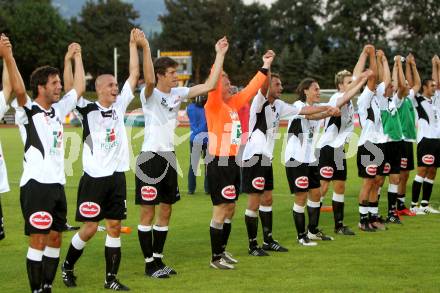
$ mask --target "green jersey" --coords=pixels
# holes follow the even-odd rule
[[[384,134],[388,137],[389,141],[400,141],[403,139],[403,135],[401,123],[398,110],[396,104],[397,101],[393,98],[394,99],[389,99],[385,98],[387,103],[387,107],[381,107],[381,117]]]
[[[414,99],[414,93],[412,89],[411,90],[409,96],[404,98],[399,108],[398,107],[398,112],[402,129],[403,135],[405,140],[414,141],[416,140],[416,136],[415,115],[415,111],[414,106],[411,99]]]

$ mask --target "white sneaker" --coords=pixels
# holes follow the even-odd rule
[[[410,210],[412,212],[416,214],[417,215],[426,215],[426,213],[420,208],[416,206],[415,207],[411,207]]]
[[[316,246],[319,244],[316,242],[314,242],[310,240],[307,236],[305,236],[303,237],[299,239],[298,238],[298,243],[303,246]]]
[[[431,208],[433,207],[429,205],[424,207],[421,206],[420,209],[424,210],[422,211],[425,212],[427,214],[440,214],[440,211],[433,208]]]
[[[230,252],[224,251],[221,256],[228,264],[237,264],[238,262],[238,260],[234,258],[233,258],[232,254],[228,253]]]
[[[311,240],[321,240],[325,241],[334,240],[334,238],[330,236],[324,234],[322,230],[317,230],[319,231],[315,234],[314,234],[309,231],[308,230],[307,237]]]
[[[218,259],[220,260],[211,261],[210,264],[211,267],[217,269],[234,269],[234,267],[233,265],[228,263],[227,261],[222,258]]]

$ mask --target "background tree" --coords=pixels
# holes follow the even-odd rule
[[[45,65],[49,65],[61,68],[64,60],[64,55],[71,38],[67,22],[61,17],[56,9],[52,7],[50,0],[42,0],[38,1],[24,0],[16,1],[1,1],[0,18],[0,31],[6,33],[10,38],[14,48],[14,54],[26,84],[29,84],[29,77],[33,70],[39,66]]]
[[[123,82],[128,76],[129,52],[129,40],[130,30],[136,26],[135,20],[139,17],[138,12],[134,10],[132,4],[124,3],[119,0],[100,0],[98,1],[88,1],[84,6],[80,14],[79,18],[73,18],[71,22],[71,27],[77,41],[83,45],[83,59],[86,72],[90,72],[95,79],[97,75],[108,73],[113,73],[114,69],[113,61],[114,47],[118,47],[118,81]]]

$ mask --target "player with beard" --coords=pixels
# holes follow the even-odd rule
[[[29,246],[27,254],[27,269],[31,292],[51,292],[52,284],[58,267],[61,243],[61,235],[66,223],[67,206],[64,188],[65,181],[64,162],[63,125],[64,117],[74,109],[79,98],[85,90],[85,77],[81,55],[81,48],[77,43],[69,45],[65,60],[66,64],[73,61],[75,65],[73,88],[60,99],[62,87],[58,69],[48,66],[39,67],[32,73],[30,82],[34,101],[28,98],[24,105],[20,101],[12,103],[16,111],[15,120],[18,125],[24,145],[23,173],[20,182],[20,200],[25,226],[25,234],[29,236]]]

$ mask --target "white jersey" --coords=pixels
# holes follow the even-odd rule
[[[381,115],[377,99],[377,95],[384,95],[385,89],[385,84],[381,82],[378,86],[376,90],[376,94],[372,91],[366,85],[362,93],[358,98],[357,102],[359,118],[360,124],[362,128],[361,134],[358,142],[358,146],[364,145],[366,141],[377,144],[386,142],[386,138],[383,132],[383,128],[381,120]]]
[[[315,146],[316,144],[320,126],[320,120],[309,120],[305,118],[305,115],[295,115],[289,120],[288,129],[288,138],[285,153],[285,161],[286,163],[292,158],[297,161],[303,163],[312,163],[316,161],[315,152]],[[306,106],[310,106],[301,101],[296,101],[293,105],[299,108]]]
[[[83,126],[83,140],[84,142],[82,159],[84,172],[93,177],[103,177],[112,175],[115,172],[124,172],[129,170],[129,153],[127,136],[124,121],[124,116],[129,103],[133,100],[134,96],[130,85],[127,81],[124,85],[121,92],[117,97],[115,102],[108,108],[104,107],[97,102],[90,102],[83,98],[79,99],[76,110]]]
[[[415,97],[418,129],[417,134],[417,143],[421,141],[424,138],[436,139],[440,138],[440,92],[437,90],[435,96],[428,98],[421,95]]]
[[[145,122],[144,137],[142,148],[143,152],[149,151],[153,152],[166,151],[174,151],[174,140],[175,130],[177,123],[177,115],[180,108],[181,102],[186,100],[190,89],[187,87],[178,87],[170,89],[172,90],[168,93],[164,93],[156,88],[154,88],[152,95],[146,99],[144,94],[145,88],[141,91],[140,95]]]
[[[337,117],[326,117],[324,124],[324,132],[320,138],[317,144],[317,148],[322,148],[325,146],[329,146],[334,148],[338,148],[346,143],[354,130],[353,118],[354,112],[353,105],[351,101],[349,101],[341,107],[341,116]],[[328,103],[331,106],[336,107],[339,99],[343,97],[344,93],[338,92],[332,95]]]
[[[1,143],[0,144],[0,193],[4,193],[9,191],[10,190],[8,182],[6,166],[2,150]],[[0,91],[0,121],[9,108],[7,104],[4,96],[3,91]]]
[[[259,90],[252,102],[250,110],[249,129],[249,134],[248,141],[246,144],[243,155],[243,160],[249,160],[254,154],[261,154],[271,159],[273,158],[273,152],[275,141],[275,136],[278,132],[279,123],[280,119],[292,115],[297,115],[301,109],[293,105],[290,105],[281,100],[277,99],[271,105],[263,94]]]
[[[27,103],[22,107],[18,106],[16,99],[12,105],[16,109],[15,120],[19,128],[22,140],[25,146],[24,152],[23,168],[23,172],[19,186],[23,186],[32,178],[40,183],[47,184],[57,183],[65,185],[64,160],[63,123],[66,115],[74,109],[77,103],[77,92],[72,88],[59,102],[52,104],[50,110],[46,110],[37,103],[31,101],[28,96]]]

